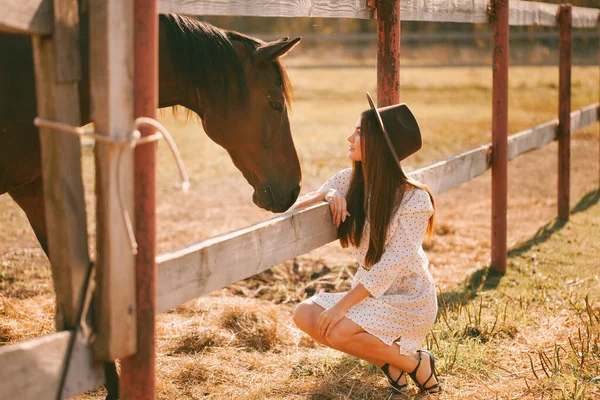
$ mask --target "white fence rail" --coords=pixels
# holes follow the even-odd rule
[[[222,15],[279,17],[326,17],[368,19],[374,17],[373,11],[367,7],[367,0],[240,0],[158,0],[160,13],[176,13],[190,15]],[[473,23],[488,23],[490,17],[488,11],[489,0],[402,0],[401,5],[401,19],[405,21],[427,21]],[[0,31],[17,32],[35,34],[51,34],[53,25],[51,0],[0,0]],[[510,0],[509,25],[524,25],[557,26],[556,16],[559,5],[530,1]],[[595,28],[598,24],[598,9],[579,7],[572,7],[572,20],[574,28]]]

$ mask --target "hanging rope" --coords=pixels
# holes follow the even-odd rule
[[[117,174],[117,196],[122,217],[129,239],[133,255],[136,255],[138,247],[133,227],[129,213],[124,204],[121,187],[120,173],[123,157],[125,150],[129,149],[133,150],[136,146],[158,141],[161,137],[165,138],[176,161],[182,181],[182,191],[187,192],[190,186],[189,178],[177,147],[170,133],[164,126],[154,119],[146,117],[142,117],[138,118],[134,121],[132,130],[127,139],[123,140],[116,140],[109,137],[97,133],[91,130],[37,117],[34,120],[34,125],[40,128],[47,128],[52,131],[59,131],[69,133],[77,136],[90,138],[108,145],[119,147],[116,172]],[[157,133],[142,137],[139,128],[143,126],[149,126],[156,129]]]

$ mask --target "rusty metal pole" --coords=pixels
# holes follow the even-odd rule
[[[155,400],[155,361],[156,357],[155,342],[155,318],[156,302],[155,298],[156,278],[156,225],[155,202],[155,165],[156,143],[139,145],[135,150],[135,232],[138,244],[136,264],[137,307],[136,311],[137,327],[137,353],[122,360],[121,386],[121,400]],[[143,116],[155,118],[158,104],[158,16],[155,0],[134,0],[134,29],[135,64],[134,71],[134,114],[136,118]],[[144,137],[154,133],[151,128],[143,128],[139,130]]]
[[[393,104],[399,103],[400,73],[400,0],[377,0],[377,31],[378,41],[377,64],[377,106],[381,107]]]
[[[570,198],[570,135],[571,90],[572,34],[572,11],[571,4],[561,4],[559,9],[558,20],[560,34],[559,41],[559,122],[557,134],[558,144],[558,219],[565,221],[569,219],[570,206],[569,202]]]
[[[491,265],[498,272],[506,272],[507,250],[507,172],[508,160],[507,156],[508,118],[508,78],[509,56],[509,0],[493,0],[492,5],[493,41],[493,63],[492,128],[492,224],[492,242]]]

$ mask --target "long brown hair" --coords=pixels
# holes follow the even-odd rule
[[[402,168],[397,164],[386,142],[373,110],[367,110],[361,114],[360,134],[361,142],[361,150],[363,162],[353,162],[353,171],[347,196],[347,209],[350,215],[339,227],[339,236],[342,247],[359,246],[362,236],[367,215],[370,226],[369,245],[364,263],[367,269],[379,261],[384,251],[386,234],[389,227],[389,223],[397,201],[401,201],[407,189],[411,187],[426,190],[434,205],[434,199],[432,194],[426,186],[408,179]],[[428,221],[427,236],[432,236],[435,211]]]

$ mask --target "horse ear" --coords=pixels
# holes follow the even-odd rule
[[[301,36],[291,40],[287,37],[283,38],[273,42],[265,43],[254,51],[254,63],[258,66],[262,66],[273,62],[287,53],[301,41]]]

